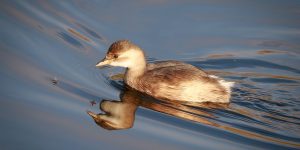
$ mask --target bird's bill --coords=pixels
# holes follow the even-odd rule
[[[96,66],[96,67],[101,68],[110,64],[111,62],[111,60],[104,58],[104,59],[97,63]]]
[[[96,117],[98,116],[94,113],[90,111],[87,111],[88,114],[94,119],[98,118]]]

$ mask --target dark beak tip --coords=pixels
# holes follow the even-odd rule
[[[94,119],[98,118],[96,117],[98,116],[94,113],[90,111],[86,111],[88,115],[92,117]]]

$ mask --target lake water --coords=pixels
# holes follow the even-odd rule
[[[0,79],[1,83],[0,92],[0,149],[120,149],[124,150],[141,149],[231,149],[300,149],[300,6],[300,2],[295,0],[279,1],[236,1],[232,0],[224,1],[213,0],[195,1],[167,1],[163,0],[126,2],[122,1],[86,1],[82,0],[66,1],[55,0],[51,1],[37,0],[24,1],[2,0],[0,4],[1,39],[0,44]],[[208,72],[236,83],[232,95],[232,101],[228,106],[202,107],[178,106],[140,99],[139,105],[130,107],[138,110],[126,116],[132,119],[133,128],[121,130],[107,130],[97,125],[85,111],[100,113],[99,104],[103,99],[119,101],[124,88],[121,79],[115,76],[123,72],[123,68],[96,69],[95,64],[104,57],[109,44],[120,39],[129,39],[144,49],[149,62],[161,60],[178,60],[203,68]]]

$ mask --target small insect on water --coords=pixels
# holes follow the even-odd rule
[[[58,81],[57,77],[54,77],[51,81],[53,85],[55,85],[59,82]]]
[[[95,100],[91,100],[93,101],[90,101],[91,106],[92,106],[96,105],[96,101]]]

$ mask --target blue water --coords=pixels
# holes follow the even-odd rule
[[[0,4],[0,69],[0,121],[0,149],[150,149],[287,149],[300,149],[300,43],[300,2],[295,0],[279,1],[223,1],[219,0],[189,1],[86,1],[82,0],[66,1],[55,0],[51,1],[37,0],[24,1],[2,0]],[[168,59],[183,61],[204,69],[209,73],[236,82],[232,96],[232,102],[226,107],[188,107],[176,108],[176,113],[167,113],[165,109],[159,110],[161,103],[147,108],[146,103],[137,107],[133,127],[129,129],[111,131],[98,126],[85,111],[101,112],[98,107],[102,99],[120,100],[119,94],[124,90],[122,82],[111,77],[124,71],[120,68],[98,70],[94,65],[103,58],[109,45],[118,39],[129,39],[144,49],[149,62]]]

